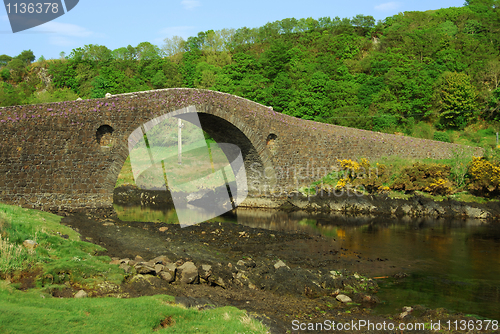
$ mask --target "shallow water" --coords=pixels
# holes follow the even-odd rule
[[[354,255],[370,259],[374,264],[362,267],[362,273],[376,278],[381,288],[377,295],[383,302],[376,307],[375,312],[394,314],[404,306],[420,304],[430,308],[442,307],[455,311],[500,320],[500,226],[490,225],[478,220],[448,220],[424,218],[354,217],[329,214],[311,214],[304,212],[289,213],[269,210],[244,209],[239,208],[213,220],[229,221],[244,225],[275,230],[301,231],[313,234],[320,234],[334,239]],[[176,214],[174,209],[155,210],[148,208],[114,206],[121,220],[177,222]],[[405,273],[409,276],[398,280],[390,277],[396,273]]]

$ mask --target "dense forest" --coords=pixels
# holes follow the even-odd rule
[[[113,50],[101,45],[86,45],[56,59],[36,58],[30,49],[16,56],[0,55],[0,106],[103,97],[108,92],[112,94],[172,87],[187,87],[209,89],[234,94],[272,107],[277,111],[305,119],[378,131],[412,133],[416,125],[425,123],[437,130],[460,129],[477,122],[496,124],[500,119],[500,3],[496,0],[468,0],[463,6],[423,12],[403,12],[376,23],[372,16],[357,15],[353,18],[285,19],[254,28],[210,30],[184,40],[179,37],[167,38],[161,48],[146,42]]]

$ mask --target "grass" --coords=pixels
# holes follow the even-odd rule
[[[66,299],[56,298],[36,290],[22,292],[13,289],[4,281],[0,286],[0,333],[6,333],[117,333],[150,333],[156,330],[161,333],[266,333],[267,329],[259,322],[249,317],[245,311],[230,307],[226,307],[201,311],[193,308],[188,309],[173,303],[174,297],[163,295],[150,296],[131,299],[103,298]]]
[[[15,289],[19,284],[11,284],[9,280],[0,280],[0,333],[150,333],[156,330],[161,333],[268,333],[267,329],[259,322],[250,318],[246,312],[232,307],[227,307],[201,311],[194,309],[187,309],[173,303],[174,297],[163,295],[130,299],[106,298],[63,299],[53,297],[46,292],[57,287],[92,288],[104,282],[117,284],[123,280],[125,273],[115,265],[109,265],[110,257],[97,255],[103,248],[80,240],[79,234],[70,228],[60,224],[61,217],[45,212],[21,208],[0,203],[0,264],[0,275],[9,279],[15,279],[22,270],[38,271],[37,287],[24,292]],[[29,253],[21,244],[25,239],[36,239],[39,246]]]
[[[176,191],[181,191],[190,192],[199,190],[201,188],[213,188],[221,186],[225,184],[224,177],[221,172],[214,172],[224,168],[228,182],[236,181],[234,175],[230,167],[225,168],[229,163],[223,151],[219,147],[212,145],[208,150],[206,145],[214,143],[212,139],[205,141],[200,141],[184,146],[183,145],[182,164],[178,164],[177,146],[171,146],[167,148],[153,147],[151,152],[156,161],[161,159],[162,163],[149,168],[151,164],[148,151],[144,148],[139,148],[134,150],[132,155],[134,164],[134,168],[139,168],[142,172],[134,178],[130,154],[127,158],[119,174],[115,187],[129,184],[134,185],[140,184],[142,188],[147,188],[154,189],[163,185],[167,179],[169,189]]]

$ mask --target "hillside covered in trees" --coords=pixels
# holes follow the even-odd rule
[[[426,123],[440,130],[460,129],[479,121],[495,124],[500,118],[500,2],[496,0],[469,0],[463,6],[423,12],[404,12],[376,23],[372,16],[357,15],[353,18],[285,19],[254,28],[210,30],[184,40],[179,37],[167,38],[161,48],[146,42],[113,50],[101,45],[85,45],[58,59],[37,58],[29,49],[17,56],[0,55],[0,106],[103,97],[108,92],[112,94],[172,87],[187,87],[208,89],[231,93],[272,107],[277,111],[305,119],[378,131],[411,133],[416,124]]]

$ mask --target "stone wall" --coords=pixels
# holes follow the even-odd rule
[[[212,91],[191,89],[166,89],[117,95],[108,98],[0,108],[0,201],[7,203],[46,210],[73,208],[110,206],[117,177],[128,155],[128,137],[138,127],[156,117],[190,106],[195,106],[203,129],[219,142],[226,142],[238,145],[242,150],[248,175],[250,195],[254,197],[264,196],[270,192],[287,192],[316,180],[338,165],[337,159],[375,158],[393,155],[415,158],[449,158],[452,150],[461,148],[452,144],[324,124],[295,118],[275,112],[271,108],[231,95]]]

